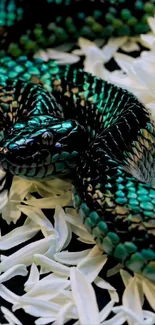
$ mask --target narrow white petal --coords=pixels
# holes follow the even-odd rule
[[[84,226],[80,227],[79,225],[79,227],[77,226],[71,225],[71,228],[72,232],[81,238],[89,238],[89,239],[93,238],[91,234],[90,235]]]
[[[122,312],[120,312],[120,313],[116,315],[110,319],[101,323],[101,325],[123,325],[126,321],[127,320],[126,315]]]
[[[144,85],[149,89],[151,90],[149,91],[154,91],[155,77],[150,73],[148,71],[144,65],[143,66],[143,61],[139,60],[135,60],[133,64],[133,67],[135,71],[137,77],[143,85]]]
[[[63,265],[48,258],[47,257],[40,254],[35,254],[33,259],[34,263],[43,267],[47,270],[50,271],[57,273],[64,276],[69,276],[70,272],[70,271],[69,267]]]
[[[139,295],[141,306],[143,306],[145,297],[144,296],[143,287],[143,283],[142,285],[143,281],[143,276],[139,274],[135,274],[136,281],[138,289]]]
[[[57,316],[57,317],[56,321],[51,325],[64,325],[69,317],[68,318],[68,314],[72,309],[74,305],[72,304],[74,303],[68,302],[70,303],[65,304],[60,310]]]
[[[118,303],[120,299],[119,300],[119,296],[116,290],[108,290],[108,292],[110,296],[111,300],[116,301],[114,302]]]
[[[139,51],[140,49],[139,45],[135,42],[129,40],[129,41],[122,46],[121,45],[121,49],[125,52]]]
[[[143,315],[140,296],[139,290],[139,286],[138,288],[136,277],[132,277],[130,281],[125,290],[123,294],[123,299],[122,297],[123,305],[124,307],[129,309],[130,310],[136,315],[137,315],[137,319],[141,324],[143,320]]]
[[[127,73],[132,75],[131,72],[132,68],[131,70],[132,65],[135,61],[136,60],[128,55],[120,53],[116,53],[114,56],[115,59],[117,63],[123,71]]]
[[[76,239],[79,241],[86,244],[95,244],[95,240],[94,242],[92,235],[88,233],[86,233],[85,236],[85,238],[79,237]]]
[[[2,218],[5,219],[4,212],[3,211],[7,204],[9,200],[8,193],[8,192],[9,191],[5,190],[1,193],[0,198],[0,213],[2,213]]]
[[[109,277],[113,276],[119,272],[122,268],[123,266],[123,265],[119,263],[112,268],[107,271],[107,277]]]
[[[129,325],[133,325],[133,322],[135,325],[135,323],[139,325],[143,324],[143,318],[142,321],[139,321],[139,317],[138,316],[135,312],[128,308],[123,306],[115,306],[117,307],[113,307],[113,312],[119,314],[121,312],[125,313],[127,318],[127,320],[129,324]]]
[[[108,290],[116,291],[116,289],[112,286],[110,286],[112,285],[100,277],[98,275],[94,281],[95,284],[99,287],[103,289]]]
[[[15,303],[13,306],[13,311],[15,311],[22,308],[26,312],[31,315],[37,317],[47,317],[56,316],[59,311],[60,306],[57,304],[52,302],[44,301],[32,298],[24,297],[22,296],[19,302]]]
[[[153,310],[155,311],[155,285],[154,283],[150,281],[145,278],[142,279],[143,291],[148,302]]]
[[[29,291],[32,287],[33,286],[38,282],[40,277],[39,272],[37,267],[33,262],[30,269],[30,271],[29,276],[27,281],[25,282],[24,287],[25,291]]]
[[[107,257],[105,256],[97,256],[95,257],[87,257],[82,260],[77,266],[77,267],[82,273],[86,275],[89,282],[93,282],[94,280],[97,276],[105,264],[107,260]]]
[[[39,51],[35,53],[34,57],[38,58],[38,57],[43,59],[44,61],[48,61],[50,59],[55,60],[60,64],[58,65],[73,64],[79,61],[79,57],[78,56],[74,54],[74,55],[70,53],[61,52],[55,49],[49,49],[51,48],[44,50],[39,50]]]
[[[12,231],[1,237],[0,238],[0,250],[7,250],[20,244],[32,238],[36,235],[40,228],[33,223],[28,224],[30,225],[26,225],[13,229]]]
[[[16,302],[20,301],[20,296],[19,296],[15,294],[4,286],[3,284],[0,284],[0,297],[1,297],[8,302],[12,303],[13,304]]]
[[[44,318],[40,317],[42,318],[38,318],[35,322],[35,325],[43,325],[50,324],[55,320],[55,316],[53,317],[51,317],[47,318],[49,317]]]
[[[110,75],[110,74],[108,70],[104,67],[102,62],[100,61],[96,61],[93,65],[93,75],[94,75],[104,80],[107,80],[108,82]]]
[[[10,322],[12,322],[14,324],[18,325],[22,325],[22,324],[13,313],[6,308],[2,306],[0,307],[2,312],[3,312],[5,318],[6,315],[8,320],[9,318]]]
[[[155,36],[152,34],[143,34],[139,37],[141,37],[142,45],[143,43],[145,47],[152,48],[154,46],[155,42]]]
[[[20,204],[19,208],[21,211],[22,212],[30,218],[35,224],[41,228],[43,227],[44,228],[48,231],[51,231],[53,229],[53,225],[52,224],[49,220],[41,210],[42,209],[35,208],[37,207],[33,207],[21,205]]]
[[[147,310],[143,310],[143,314],[144,318],[148,319],[148,321],[149,319],[151,323],[152,321],[152,324],[150,325],[154,325],[155,323],[155,313],[152,312]]]
[[[17,264],[24,264],[27,266],[31,264],[33,260],[33,255],[37,253],[44,254],[50,246],[51,244],[52,246],[52,241],[55,240],[55,231],[53,231],[53,235],[52,235],[48,237],[37,241],[33,243],[27,245],[16,252],[14,254],[10,255],[3,260],[0,264],[0,271],[3,272],[7,270],[13,266]]]
[[[105,58],[105,62],[108,62],[113,56],[121,46],[122,46],[126,43],[128,38],[125,35],[124,37],[110,38],[106,45],[104,47],[103,45],[102,52],[103,54],[106,59]]]
[[[77,265],[82,259],[86,257],[91,250],[92,249],[86,249],[88,250],[79,251],[81,252],[75,251],[77,252],[71,252],[65,251],[56,253],[54,256],[55,260],[63,264],[72,265]]]
[[[94,245],[90,252],[89,251],[88,257],[91,257],[102,256],[103,252],[103,250],[99,248],[99,246],[98,245]]]
[[[69,192],[65,193],[61,194],[63,195],[52,197],[48,197],[37,199],[34,197],[33,199],[25,201],[23,202],[27,205],[36,207],[35,206],[39,207],[37,208],[46,209],[52,209],[57,208],[55,207],[59,205],[63,206],[67,206],[70,202],[71,198],[71,193]]]
[[[70,269],[70,275],[71,285],[73,296],[73,300],[77,308],[78,315],[80,322],[81,325],[87,325],[85,324],[94,325],[98,325],[100,324],[100,320],[98,308],[95,294],[94,290],[92,286],[89,282],[86,276],[76,268],[75,269],[74,267]]]
[[[4,273],[1,275],[0,276],[0,283],[2,283],[9,280],[10,279],[18,275],[19,277],[19,275],[24,276],[26,276],[28,272],[25,265],[17,265],[19,264],[15,265],[9,269]]]
[[[120,272],[121,277],[123,282],[125,286],[126,287],[127,287],[132,277],[132,276],[129,274],[130,273],[125,270],[121,269]]]
[[[106,321],[106,319],[112,311],[112,309],[115,303],[115,301],[111,300],[100,312],[100,320],[102,323],[105,319]]]
[[[58,295],[60,290],[63,290],[68,287],[70,283],[69,280],[67,280],[63,278],[58,278],[60,279],[53,279],[53,281],[40,281],[27,292],[23,297],[30,297],[35,298],[41,300],[48,301],[50,300],[57,295]]]
[[[66,247],[69,243],[72,237],[70,228],[68,224],[66,222],[65,217],[65,213],[63,209],[59,206],[57,206],[55,210],[54,218],[55,224],[55,230],[56,230],[58,234],[57,247],[57,251],[59,251]]]

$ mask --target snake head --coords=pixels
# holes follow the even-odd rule
[[[77,121],[73,120],[64,121],[62,118],[58,118],[51,116],[34,116],[19,121],[14,124],[7,135],[0,144],[0,163],[3,170],[11,172],[14,175],[31,178],[32,177],[37,179],[48,178],[57,174],[61,174],[68,173],[72,167],[76,166],[76,161],[80,152],[86,147],[86,143],[85,130]]]

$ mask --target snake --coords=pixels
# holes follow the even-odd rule
[[[38,49],[47,48],[69,42],[74,42],[81,36],[93,39],[101,38],[106,41],[110,37],[137,35],[149,31],[148,16],[153,16],[155,12],[154,1],[141,1],[85,0],[85,8],[80,0],[40,0],[36,1],[14,0],[0,0],[0,165],[2,172],[0,180],[0,199],[2,211],[7,201],[14,176],[41,181],[55,177],[62,177],[71,176],[73,187],[72,194],[74,203],[83,223],[101,249],[131,271],[139,273],[155,282],[155,124],[149,111],[133,94],[126,90],[92,75],[77,67],[67,65],[63,66],[52,60],[45,62],[41,59],[33,56]]]

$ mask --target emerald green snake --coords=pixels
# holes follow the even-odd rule
[[[84,11],[80,1],[38,1],[38,14],[34,12],[36,6],[25,1],[0,1],[1,9],[1,32],[0,53],[1,57],[0,76],[0,162],[3,173],[0,182],[0,193],[3,200],[8,195],[14,175],[27,178],[43,180],[58,176],[71,174],[73,185],[73,200],[85,226],[93,236],[99,246],[109,255],[114,257],[132,271],[140,273],[152,280],[155,280],[155,134],[155,126],[147,109],[129,92],[106,82],[82,70],[68,66],[60,67],[57,63],[52,61],[44,62],[40,59],[32,59],[32,54],[38,49],[69,40],[74,40],[80,35],[88,34],[89,38],[136,34],[147,31],[146,16],[154,14],[154,2],[136,1],[133,6],[127,1],[120,1],[116,7],[113,1],[86,1],[91,5]],[[140,16],[142,20],[138,23]]]

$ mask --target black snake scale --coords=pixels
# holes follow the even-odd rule
[[[77,37],[84,34],[85,26],[92,37],[100,36],[109,37],[108,30],[115,35],[132,34],[140,32],[133,24],[141,12],[141,28],[148,29],[143,16],[154,14],[154,1],[147,2],[139,1],[141,8],[137,9],[139,5],[129,5],[129,1],[120,1],[116,7],[112,1],[99,1],[95,4],[91,0],[87,16],[81,5],[81,1],[38,1],[38,7],[42,8],[43,12],[39,11],[34,19],[26,20],[29,11],[31,19],[34,14],[34,5],[28,4],[24,1],[0,1],[1,36],[0,49],[1,60],[0,69],[0,163],[4,172],[0,182],[0,190],[4,205],[10,188],[13,175],[40,180],[69,173],[74,181],[73,197],[74,203],[85,225],[101,248],[108,254],[113,256],[132,271],[138,272],[155,281],[155,128],[154,123],[145,107],[129,92],[73,67],[59,67],[57,63],[50,61],[45,63],[40,59],[32,59],[32,54],[36,49]],[[52,16],[55,12],[55,20],[49,22],[49,12],[47,15],[48,25],[43,14],[53,7]],[[70,17],[74,4],[77,9],[73,14],[74,20]],[[62,39],[64,30],[66,39]],[[104,6],[105,13],[101,10]],[[41,24],[37,24],[40,18]],[[64,18],[62,14],[64,8]]]

